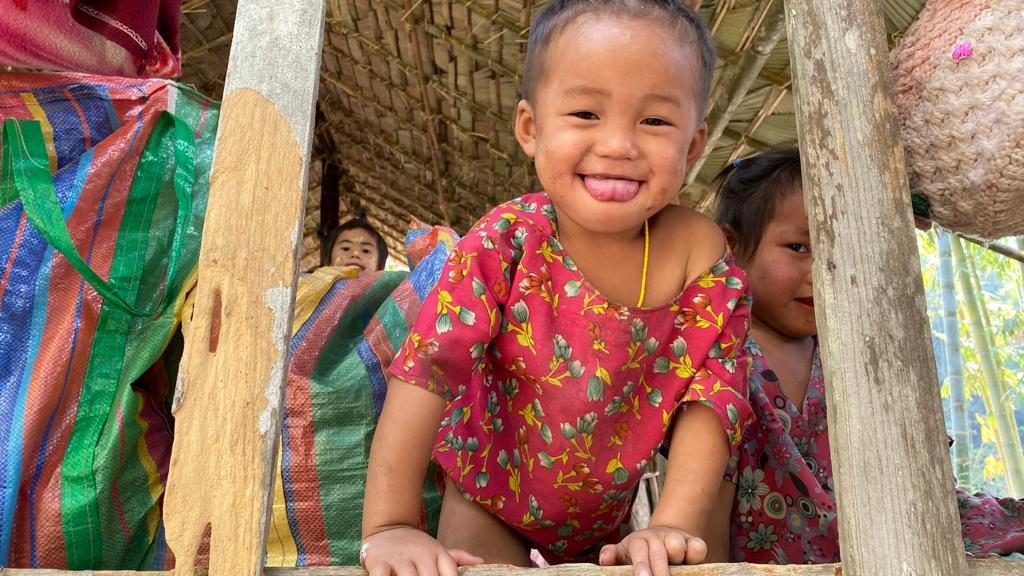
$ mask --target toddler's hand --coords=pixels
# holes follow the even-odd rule
[[[707,544],[700,538],[677,529],[662,527],[654,527],[632,533],[616,545],[607,545],[602,548],[599,557],[599,563],[604,566],[622,564],[632,564],[635,576],[669,576],[669,565],[696,564],[703,562],[707,555]]]
[[[400,526],[379,532],[363,540],[360,556],[362,564],[370,576],[458,576],[458,566],[482,564],[484,560],[460,549],[447,550],[433,538],[419,529],[409,526]]]

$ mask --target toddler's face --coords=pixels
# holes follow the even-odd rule
[[[520,101],[516,119],[516,136],[527,155],[534,159],[538,177],[557,208],[560,228],[571,226],[591,233],[618,233],[636,230],[644,221],[676,198],[689,165],[699,157],[706,141],[706,129],[695,103],[696,57],[691,48],[680,44],[678,33],[652,20],[601,14],[580,16],[552,39],[545,52],[544,65],[532,102]]]
[[[797,190],[786,195],[779,203],[772,218],[766,225],[759,245],[745,266],[754,303],[752,310],[756,326],[772,330],[789,338],[803,338],[816,335],[812,283],[812,257],[807,216],[801,191]]]
[[[375,238],[366,229],[355,228],[344,231],[339,235],[332,251],[331,263],[335,266],[357,266],[360,270],[360,275],[368,271],[376,271],[378,262],[378,252]]]

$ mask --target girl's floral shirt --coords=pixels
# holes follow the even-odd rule
[[[749,387],[750,400],[757,419],[756,424],[748,428],[725,477],[737,485],[731,520],[731,560],[738,562],[784,564],[797,563],[834,563],[841,562],[828,431],[825,387],[819,348],[815,348],[804,406],[798,407],[786,396],[776,375],[768,366],[756,342],[752,337],[745,342],[753,363]],[[967,553],[978,556],[994,554],[1020,556],[1024,551],[1024,499],[998,498],[982,493],[971,494],[957,487],[955,493],[960,514],[963,539]]]
[[[737,484],[731,520],[731,560],[739,562],[786,564],[795,563],[832,563],[838,559],[838,537],[830,455],[828,441],[824,381],[818,347],[814,350],[810,378],[803,406],[799,408],[786,396],[776,375],[765,363],[765,359],[753,338],[748,338],[745,347],[754,361],[749,384],[750,401],[757,417],[756,424],[748,428],[741,445],[727,471],[727,477]]]
[[[447,404],[433,456],[463,495],[491,511],[554,561],[593,557],[597,543],[617,539],[645,466],[661,446],[676,410],[693,401],[715,409],[730,445],[734,449],[752,418],[746,387],[749,359],[742,347],[749,323],[749,300],[744,273],[726,256],[666,305],[655,308],[633,308],[612,303],[590,285],[558,242],[554,209],[545,193],[534,193],[497,207],[480,221],[457,245],[391,369],[392,375],[446,397]]]

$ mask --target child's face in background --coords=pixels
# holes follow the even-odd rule
[[[816,335],[812,285],[812,259],[807,216],[803,202],[802,192],[798,189],[780,199],[773,217],[765,226],[760,243],[754,253],[745,264],[753,300],[752,314],[755,329],[771,330],[787,338],[800,339]]]
[[[549,44],[544,55],[544,66],[532,102],[520,101],[516,119],[516,135],[526,154],[534,159],[539,180],[556,207],[560,227],[595,233],[633,232],[649,217],[677,198],[688,166],[700,156],[706,141],[706,130],[695,100],[697,62],[693,49],[680,43],[678,33],[652,20],[593,13],[570,22]]]
[[[333,266],[357,266],[360,270],[360,275],[368,271],[376,271],[378,263],[378,253],[376,240],[366,229],[354,228],[343,231],[338,237],[332,250],[331,261]]]

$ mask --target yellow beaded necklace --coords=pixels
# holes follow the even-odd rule
[[[638,308],[643,306],[646,288],[649,257],[649,230],[648,221],[645,219],[644,226],[644,246],[641,283],[639,299],[637,305]]]

